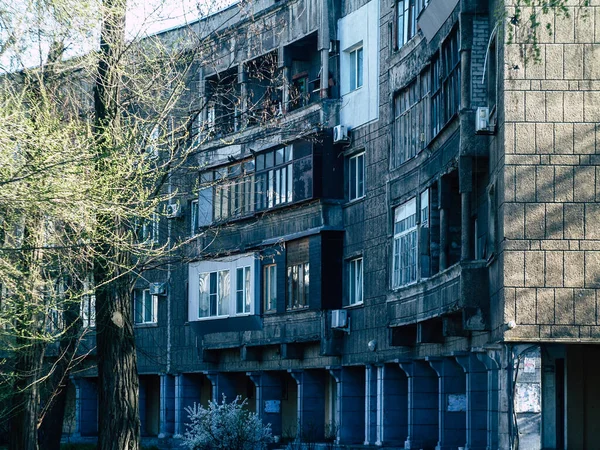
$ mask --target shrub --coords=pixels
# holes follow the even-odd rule
[[[224,395],[221,404],[213,401],[209,402],[208,409],[196,404],[192,407],[185,408],[191,421],[183,438],[183,446],[191,450],[213,450],[217,449],[238,450],[254,450],[265,449],[267,444],[272,441],[270,424],[264,425],[259,417],[254,413],[249,412],[246,408],[246,400],[242,401],[239,395],[232,403],[227,403]]]

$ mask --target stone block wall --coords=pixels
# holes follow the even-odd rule
[[[529,25],[526,21],[532,10],[524,9],[521,22],[514,25],[507,19],[504,50],[504,77],[499,77],[504,93],[504,134],[502,179],[499,183],[499,205],[501,241],[499,260],[503,262],[500,275],[503,279],[504,324],[514,320],[518,326],[503,333],[506,340],[591,340],[600,336],[600,319],[597,312],[597,299],[600,288],[600,206],[596,203],[600,197],[600,14],[600,1],[592,0],[588,8],[576,6],[576,2],[568,2],[568,17],[549,14],[540,16],[539,43],[539,58],[535,58],[535,49],[531,42]],[[510,6],[506,11],[509,19],[515,14]]]

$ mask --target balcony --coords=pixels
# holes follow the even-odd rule
[[[487,270],[485,261],[465,261],[460,262],[441,272],[427,279],[388,294],[388,310],[389,326],[394,327],[414,324],[458,312],[462,312],[463,322],[463,329],[472,331],[486,329],[486,323],[481,320],[486,317],[489,309],[489,301],[487,279]]]

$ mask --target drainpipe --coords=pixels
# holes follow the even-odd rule
[[[320,90],[320,98],[324,99],[328,98],[329,78],[329,49],[330,41],[329,18],[329,0],[321,0],[321,20],[319,38],[319,47],[321,54],[321,67]]]

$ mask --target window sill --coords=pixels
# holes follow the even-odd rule
[[[143,323],[138,323],[134,324],[134,328],[153,328],[158,327],[158,323],[156,322],[147,322]]]
[[[356,309],[364,306],[364,300],[359,302],[343,306],[343,309]]]
[[[363,196],[350,200],[349,200],[343,205],[344,207],[359,203],[365,200],[366,199],[366,195],[361,195]]]
[[[201,317],[188,321],[188,323],[191,322],[205,321],[212,320],[221,320],[240,317],[246,317],[254,315],[253,313],[238,313],[240,314],[223,315],[217,316]]]
[[[307,306],[301,306],[303,307],[290,308],[286,308],[286,313],[292,313],[301,311],[305,311],[309,309],[309,307]]]

